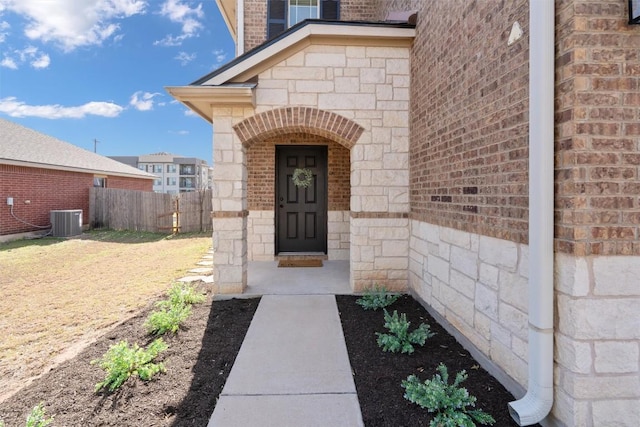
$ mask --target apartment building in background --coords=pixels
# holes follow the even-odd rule
[[[110,158],[137,168],[140,170],[153,174],[157,177],[153,183],[153,191],[161,193],[176,194],[180,193],[206,189],[211,189],[211,169],[205,160],[189,157],[185,157],[163,152],[137,156],[110,156]]]

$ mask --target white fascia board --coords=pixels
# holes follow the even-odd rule
[[[366,39],[371,46],[374,39],[387,42],[391,40],[406,40],[408,45],[415,37],[415,28],[404,28],[358,25],[309,24],[268,46],[229,69],[202,83],[201,86],[218,86],[232,81],[240,75],[253,68],[259,68],[261,64],[267,62],[271,63],[274,57],[286,58],[294,54],[303,48],[313,43],[313,38],[320,38],[324,42],[331,39],[333,45],[356,45]]]
[[[176,99],[195,112],[208,122],[212,122],[212,110],[214,106],[250,106],[255,107],[256,103],[255,94],[255,84],[250,85],[236,86],[189,86],[165,87],[165,90]]]

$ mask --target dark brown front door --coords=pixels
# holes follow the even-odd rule
[[[276,153],[276,253],[287,252],[327,252],[327,146],[276,146]],[[313,178],[310,185],[306,188],[297,186],[292,182],[292,177],[296,168],[306,168],[312,172]]]

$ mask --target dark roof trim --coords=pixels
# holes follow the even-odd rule
[[[238,57],[219,68],[195,81],[189,84],[191,86],[198,86],[218,75],[230,69],[272,45],[288,37],[292,34],[309,25],[316,24],[342,26],[382,27],[389,28],[415,28],[415,24],[410,24],[402,22],[380,22],[358,21],[342,21],[315,19],[307,19],[291,27],[283,33],[276,37],[260,45]]]

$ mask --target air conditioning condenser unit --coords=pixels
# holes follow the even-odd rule
[[[52,237],[67,237],[80,235],[82,232],[82,210],[52,210],[50,213],[50,221],[52,225]]]

